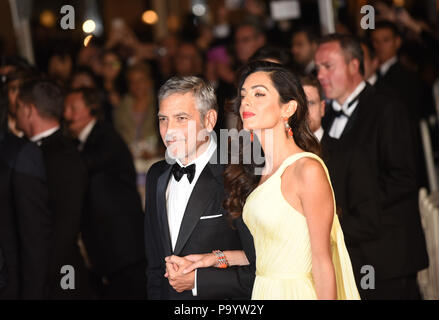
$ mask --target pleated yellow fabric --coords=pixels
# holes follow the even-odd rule
[[[305,157],[310,157],[319,161],[323,167],[331,184],[328,171],[323,161],[313,153],[304,152],[292,155],[286,159],[272,176],[259,186],[248,196],[243,211],[243,217],[244,221],[253,235],[256,253],[256,277],[252,294],[252,299],[261,300],[290,300],[317,299],[312,273],[311,247],[307,223],[305,216],[293,208],[286,200],[281,191],[281,177],[286,168],[299,159]],[[360,299],[353,274],[351,263],[344,241],[344,236],[337,216],[334,212],[334,218],[330,236],[333,262],[336,276],[337,290],[337,298],[343,300],[356,300]]]

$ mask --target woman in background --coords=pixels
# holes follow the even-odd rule
[[[118,108],[114,109],[114,123],[116,129],[131,149],[135,158],[148,158],[156,156],[157,150],[156,150],[158,141],[156,123],[157,113],[155,105],[153,81],[152,80],[150,68],[147,64],[139,63],[130,67],[127,71],[127,80],[129,89],[129,93],[124,96]]]

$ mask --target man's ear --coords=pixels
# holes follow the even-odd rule
[[[325,114],[326,102],[325,100],[321,100],[320,103],[320,113],[321,117],[324,117]]]
[[[27,118],[31,118],[37,111],[35,105],[31,104],[24,104],[23,106],[25,110],[25,114]]]
[[[349,69],[351,73],[351,74],[355,74],[360,73],[360,63],[358,59],[352,59],[349,63]]]
[[[217,111],[213,109],[209,109],[211,110],[208,110],[204,118],[204,125],[206,129],[210,132],[212,132],[214,128],[217,121]]]
[[[399,50],[402,44],[402,40],[400,36],[396,36],[396,39],[395,39],[397,50]]]

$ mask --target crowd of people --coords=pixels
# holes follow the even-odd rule
[[[432,87],[439,78],[439,38],[427,24],[380,1],[381,19],[363,37],[339,33],[323,36],[313,27],[301,22],[289,32],[289,43],[281,46],[270,43],[267,20],[258,10],[236,25],[227,24],[227,14],[219,9],[217,26],[198,25],[194,34],[171,34],[157,43],[143,43],[125,24],[109,31],[107,42],[93,40],[74,54],[64,48],[55,48],[44,71],[17,56],[4,56],[1,63],[0,128],[0,223],[0,299],[336,299],[421,299],[416,273],[428,266],[428,256],[417,201],[419,187],[428,186],[418,122],[423,118],[437,120]],[[213,165],[221,129],[249,130],[252,142],[264,150],[266,171],[259,175],[252,174],[258,163]],[[153,165],[143,181],[147,194],[139,194],[139,171],[134,162],[165,158],[165,151],[179,144],[177,131],[184,135],[183,154],[173,166],[163,160]],[[207,130],[207,139],[190,146],[185,127],[190,119],[196,122],[196,132]],[[59,284],[70,275],[62,271],[64,265],[74,267],[74,289],[65,289]],[[373,287],[361,285],[365,266],[373,266]],[[273,130],[275,154],[269,154],[265,131]],[[434,133],[439,124],[430,121]]]

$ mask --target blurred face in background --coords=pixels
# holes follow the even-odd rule
[[[152,85],[151,80],[148,74],[145,72],[138,70],[134,70],[130,72],[129,72],[127,77],[128,81],[129,92],[136,98],[144,96],[150,94],[151,89]]]
[[[9,105],[8,103],[9,108],[8,110],[10,115],[14,116],[15,118],[16,102],[19,91],[20,81],[19,79],[16,80],[10,81],[7,86],[8,92],[8,97]]]
[[[315,51],[317,46],[315,42],[310,42],[307,36],[306,32],[296,32],[292,37],[291,52],[295,61],[301,66],[305,66],[313,60]]]
[[[341,105],[343,103],[358,84],[359,66],[359,61],[356,59],[351,59],[348,63],[340,44],[336,41],[321,44],[318,48],[315,55],[315,61],[318,72],[318,79],[323,88],[325,95],[328,99],[336,99]]]
[[[82,66],[87,66],[91,68],[95,74],[100,75],[102,72],[102,62],[100,58],[100,50],[97,48],[93,46],[89,46],[85,47],[82,47],[78,54],[77,59],[77,65]]]
[[[91,115],[91,110],[86,105],[82,97],[82,93],[71,93],[66,97],[64,105],[64,119],[70,132],[74,137],[78,137],[80,133],[87,125],[91,121],[96,118]]]
[[[68,55],[63,56],[59,55],[52,55],[49,61],[49,65],[48,72],[50,76],[57,78],[61,80],[66,81],[70,76],[72,69],[72,60],[70,56]]]
[[[93,78],[88,74],[86,73],[78,73],[74,75],[72,80],[70,86],[72,89],[77,89],[82,87],[89,88],[94,88],[97,86],[96,85]]]
[[[183,44],[179,46],[179,47],[176,53],[174,61],[174,68],[178,76],[182,76],[199,75],[202,71],[202,64],[201,57],[195,45],[189,44]]]
[[[364,75],[365,80],[369,79],[376,71],[378,69],[379,63],[378,59],[375,57],[372,58],[371,54],[368,47],[366,45],[362,44],[361,45],[364,55],[364,59],[365,77]]]
[[[384,63],[388,60],[396,56],[401,45],[401,38],[393,33],[392,29],[386,28],[377,29],[372,31],[371,38],[372,44],[375,50],[378,59],[380,64]]]
[[[324,115],[325,111],[325,101],[320,98],[318,90],[316,87],[308,85],[304,85],[303,88],[305,92],[307,98],[308,104],[308,124],[312,132],[316,132],[321,126],[321,120]]]
[[[116,54],[110,53],[106,53],[103,58],[102,61],[102,75],[105,80],[110,81],[114,81],[120,73],[122,66],[121,62]]]
[[[262,34],[257,34],[257,31],[251,26],[242,26],[235,32],[235,48],[237,57],[241,63],[246,63],[255,52],[265,44],[265,38]]]

